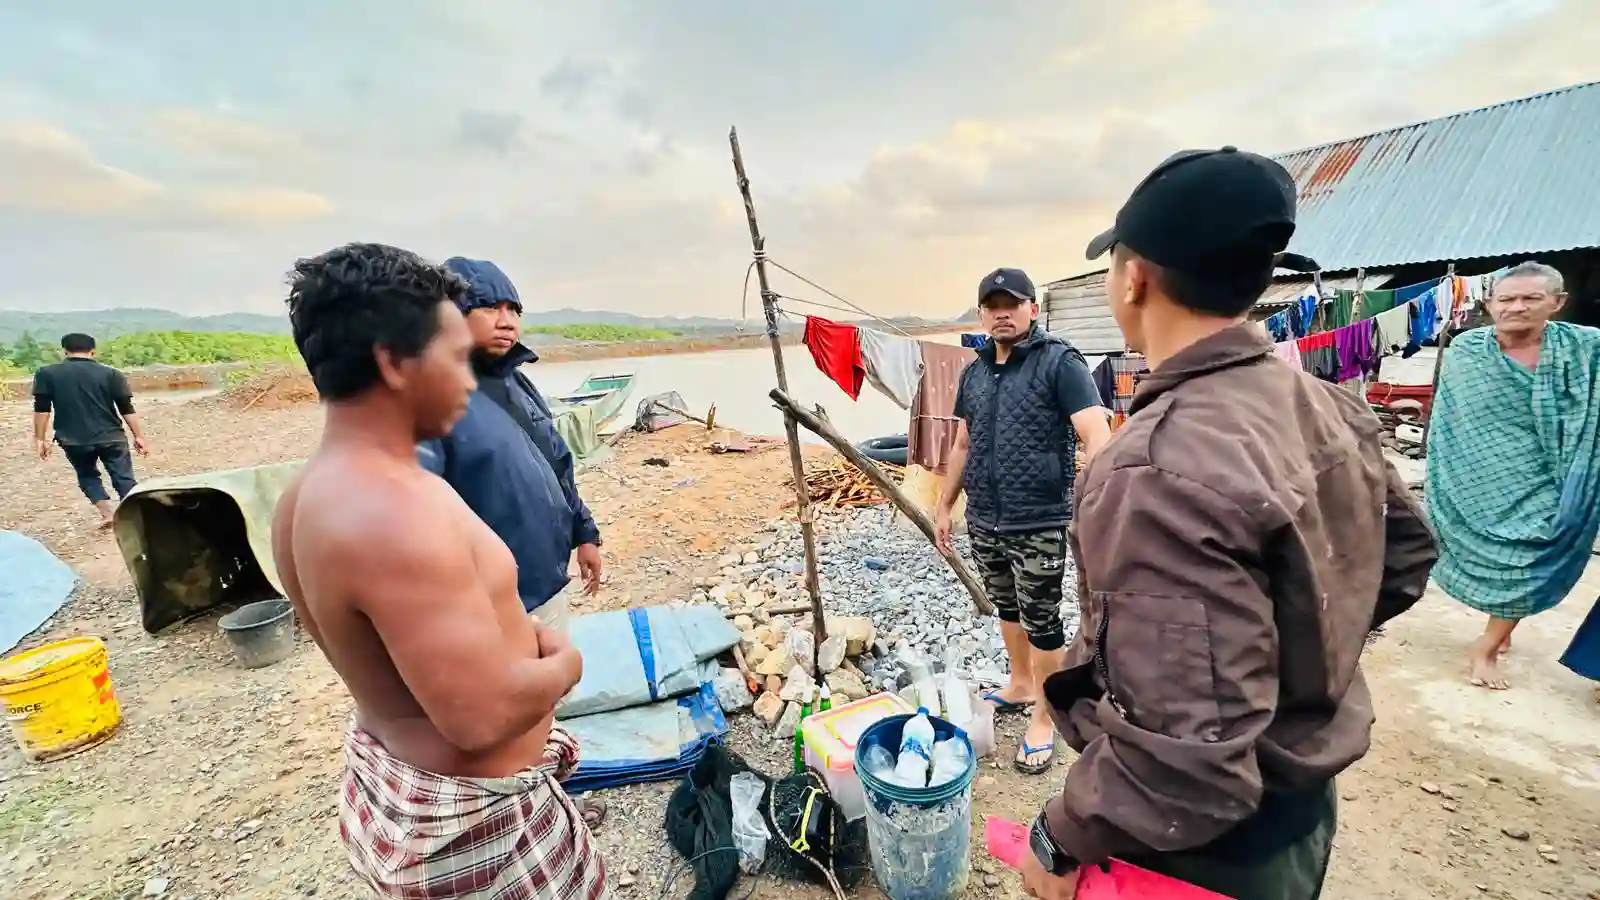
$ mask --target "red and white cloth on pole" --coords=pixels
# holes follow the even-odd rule
[[[858,327],[816,317],[807,317],[803,341],[810,351],[819,370],[833,381],[853,400],[858,399],[866,373]]]

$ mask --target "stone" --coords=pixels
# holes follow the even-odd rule
[[[767,691],[755,700],[753,706],[753,712],[765,724],[770,727],[776,724],[784,710],[785,704],[775,693]]]
[[[1437,795],[1441,793],[1441,789],[1439,785],[1431,782],[1422,782],[1419,786],[1422,791],[1431,795]]]
[[[756,640],[770,647],[776,646],[783,641],[783,631],[779,626],[772,624],[762,624],[754,630]]]
[[[752,617],[746,614],[737,615],[733,620],[733,626],[742,633],[753,631],[755,627],[755,623]]]
[[[839,669],[845,660],[846,642],[841,636],[834,634],[829,637],[817,648],[818,656],[818,665],[823,673],[829,673]]]
[[[780,699],[798,703],[806,703],[810,702],[817,685],[808,672],[799,666],[795,666],[790,671],[786,681],[779,694]]]
[[[782,690],[783,680],[780,676],[774,675],[765,676],[764,684],[765,688],[773,694],[777,694]]]
[[[745,553],[741,560],[744,565],[756,565],[761,561],[760,554],[753,551]]]
[[[620,888],[627,888],[632,886],[637,883],[637,875],[625,869],[617,876],[617,883]]]
[[[862,567],[872,571],[886,571],[890,568],[890,564],[880,557],[874,556],[867,556],[862,558],[861,563]]]
[[[719,558],[717,565],[720,569],[738,565],[740,558],[737,554],[728,554]]]
[[[1502,828],[1502,833],[1508,838],[1519,841],[1529,841],[1531,836],[1527,829],[1517,826],[1506,826]]]
[[[871,619],[863,616],[833,618],[828,624],[829,636],[841,636],[845,642],[845,652],[848,657],[859,657],[873,647],[876,640],[876,629]],[[886,646],[883,655],[888,655]]]
[[[713,690],[719,704],[725,713],[733,713],[749,707],[754,700],[741,672],[736,668],[721,668],[713,683]]]
[[[793,663],[788,654],[780,648],[770,652],[755,669],[756,673],[763,676],[783,676],[793,667]]]
[[[774,735],[780,739],[792,739],[799,724],[802,709],[799,703],[789,702],[784,709],[775,727]]]
[[[163,896],[166,892],[170,884],[170,880],[165,877],[155,877],[146,881],[143,891],[143,897],[154,898]]]
[[[830,673],[826,676],[825,680],[833,697],[846,701],[858,700],[866,697],[870,693],[863,679],[845,669],[841,669]]]
[[[750,666],[753,672],[770,654],[771,650],[764,645],[758,644],[753,644],[741,649],[744,655],[746,665]]]

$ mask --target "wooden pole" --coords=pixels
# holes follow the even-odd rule
[[[978,611],[985,616],[995,616],[995,609],[986,596],[981,586],[958,555],[944,550],[936,541],[934,524],[922,510],[909,500],[889,476],[873,461],[852,445],[822,418],[799,407],[782,389],[771,391],[769,395],[790,421],[796,421],[824,439],[872,481],[887,498],[923,532],[969,592]]]
[[[1447,313],[1445,323],[1441,328],[1436,340],[1436,356],[1431,381],[1431,394],[1429,404],[1429,414],[1423,425],[1422,436],[1423,453],[1426,455],[1427,440],[1431,426],[1433,403],[1436,399],[1446,349],[1450,341],[1450,325],[1453,317]],[[1452,309],[1448,312],[1453,312],[1455,264],[1451,262],[1447,268],[1446,282],[1450,283]]]
[[[820,646],[827,637],[824,609],[821,601],[813,513],[805,482],[804,466],[795,415],[789,411],[784,418],[804,551],[805,584],[812,608],[813,648],[813,673],[818,684],[823,683],[820,668]],[[745,208],[768,337],[772,353],[778,389],[787,394],[788,384],[778,322],[777,295],[770,289],[764,240],[759,228],[749,181],[735,127],[729,135],[734,171]]]

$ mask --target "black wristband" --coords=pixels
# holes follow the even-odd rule
[[[1030,848],[1044,869],[1052,875],[1062,876],[1079,867],[1079,862],[1059,847],[1049,833],[1045,816],[1042,811],[1030,830]]]

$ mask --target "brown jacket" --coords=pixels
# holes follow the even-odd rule
[[[1405,486],[1381,454],[1378,420],[1355,394],[1317,380],[1271,356],[1271,345],[1253,328],[1239,325],[1185,349],[1148,376],[1134,398],[1133,415],[1079,478],[1071,545],[1078,566],[1082,623],[1063,670],[1046,681],[1046,694],[1061,734],[1080,754],[1045,814],[1056,842],[1082,862],[1203,848],[1254,815],[1267,795],[1316,790],[1367,752],[1374,709],[1358,664],[1369,630],[1417,602],[1437,555],[1432,534]]]

